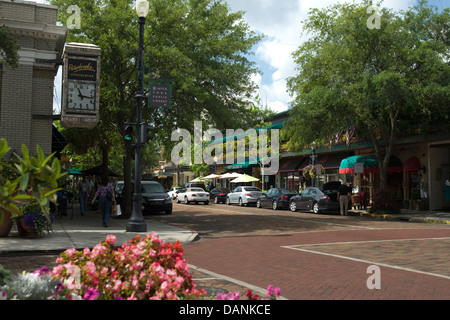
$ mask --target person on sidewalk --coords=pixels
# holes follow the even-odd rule
[[[102,214],[102,218],[104,227],[108,226],[109,219],[113,205],[116,202],[113,185],[108,181],[107,177],[103,177],[101,182],[98,186],[98,188],[92,201],[92,205],[98,197],[101,210]]]
[[[339,202],[340,208],[340,214],[343,215],[347,215],[348,213],[348,208],[349,198],[351,195],[351,188],[349,187],[345,184],[341,184],[338,189],[337,192],[337,197]]]
[[[90,190],[90,186],[88,182],[87,183],[86,178],[87,177],[83,176],[82,180],[78,185],[79,196],[80,204],[80,211],[81,215],[84,215],[86,211],[86,204],[88,196]]]

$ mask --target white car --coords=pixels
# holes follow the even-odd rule
[[[209,200],[210,196],[208,192],[204,191],[202,188],[194,187],[190,188],[180,189],[177,195],[177,203],[183,202],[186,204],[190,204],[188,203],[193,202],[196,204],[199,202],[204,202],[205,205],[209,204]]]
[[[168,193],[171,198],[172,199],[176,199],[177,197],[177,195],[178,191],[182,188],[178,187],[175,187],[171,188],[168,192]]]
[[[257,199],[263,194],[261,189],[251,186],[239,186],[227,195],[226,202],[229,206],[233,203],[237,203],[241,206],[245,204],[256,203]]]

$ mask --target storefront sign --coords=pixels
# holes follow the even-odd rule
[[[70,59],[69,57],[68,62],[67,78],[75,80],[84,80],[97,81],[97,61],[93,60],[75,59]]]

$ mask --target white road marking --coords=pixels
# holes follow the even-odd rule
[[[366,241],[344,242],[328,243],[295,245],[283,246],[280,247],[283,248],[317,254],[339,258],[374,265],[405,271],[438,277],[450,280],[450,276],[448,276],[432,273],[404,267],[382,263],[340,255],[328,253],[305,249],[300,247],[323,246],[328,245],[351,244],[361,244],[370,243],[389,242],[406,241],[419,240],[446,240],[450,239],[449,237],[444,237],[440,238],[423,238],[403,239],[381,240]]]

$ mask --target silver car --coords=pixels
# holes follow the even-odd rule
[[[262,195],[262,191],[259,188],[251,186],[239,186],[227,195],[226,202],[229,206],[233,203],[237,203],[241,206],[245,204],[251,204],[256,203],[257,199]]]

